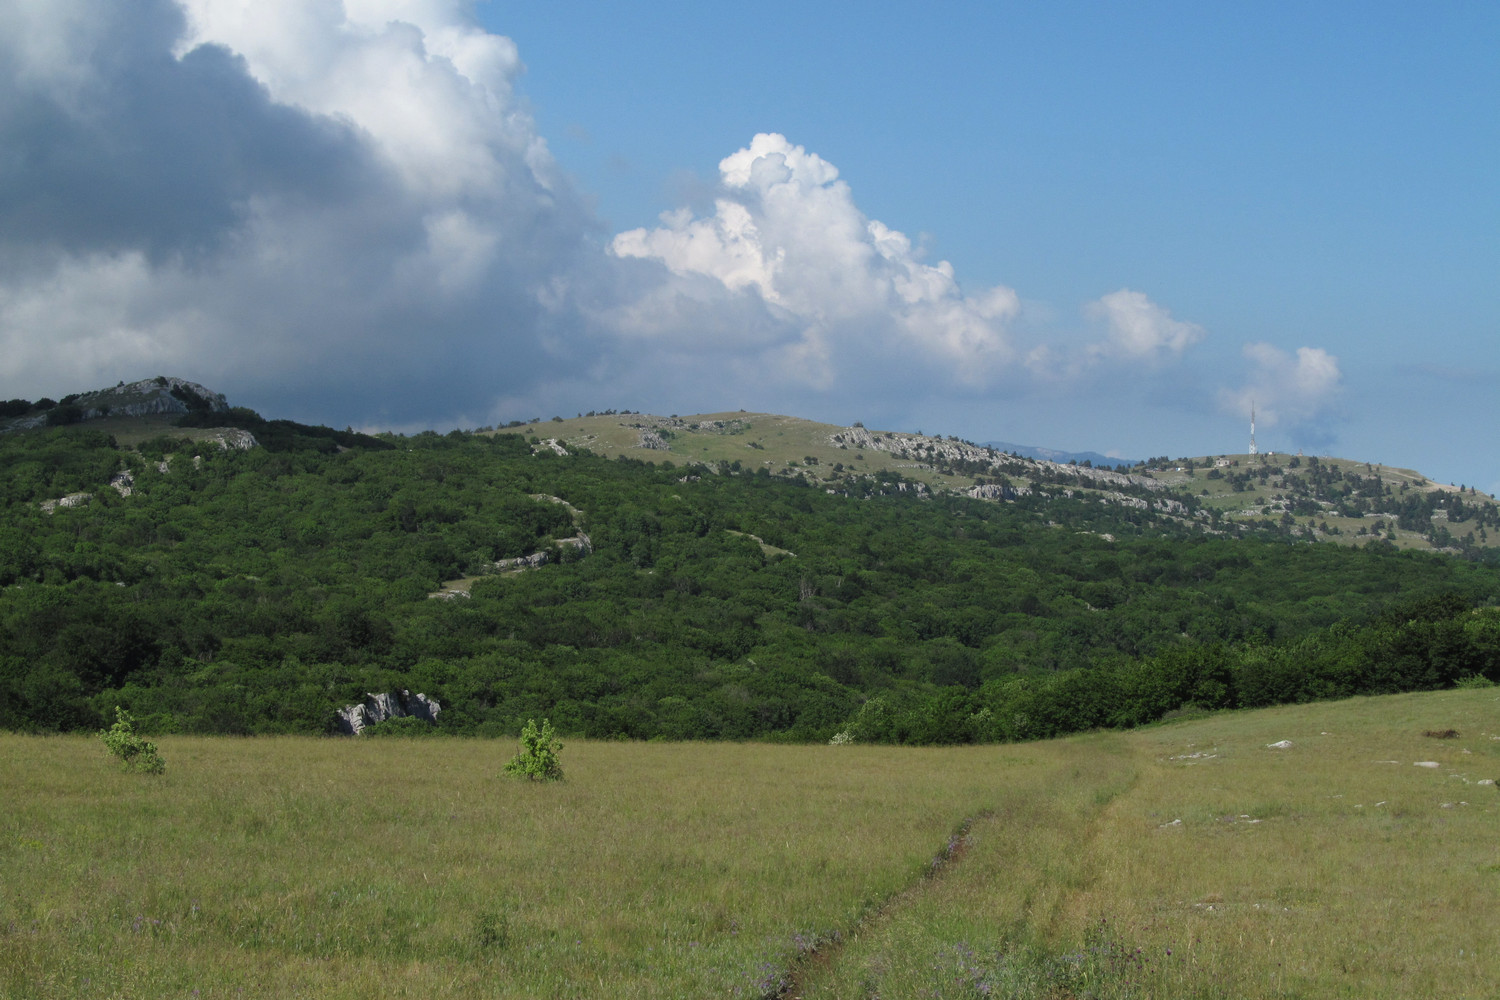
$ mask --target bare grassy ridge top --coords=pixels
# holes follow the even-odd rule
[[[1082,969],[1098,996],[1491,996],[1500,973],[1491,920],[1500,886],[1500,792],[1479,780],[1500,777],[1500,692],[1493,688],[1378,698],[1223,715],[1124,733],[1000,747],[930,749],[570,742],[563,752],[567,782],[544,788],[500,778],[509,742],[161,738],[165,776],[121,774],[92,739],[0,735],[0,872],[0,996],[637,997],[766,996],[801,961],[803,997],[984,995],[1042,995]],[[965,818],[975,818],[962,859],[928,879],[929,863]],[[821,940],[828,960],[811,964],[798,954]],[[1422,734],[1452,728],[1460,737],[1438,741]]]
[[[964,492],[994,476],[933,457],[944,453],[1007,465],[1007,478],[1019,485],[1038,473],[1068,470],[1070,466],[1013,456],[949,437],[845,427],[786,416],[740,411],[689,415],[611,414],[559,419],[497,429],[494,433],[518,433],[555,441],[566,449],[584,448],[603,456],[718,467],[720,463],[739,463],[742,469],[784,476],[800,475],[834,490],[846,479],[891,470],[938,491]],[[1377,476],[1394,490],[1457,494],[1458,486],[1433,482],[1416,470],[1329,456],[1309,457],[1273,453],[1212,455],[1147,464],[1126,470],[1137,485],[1164,492],[1191,493],[1205,509],[1218,512],[1229,522],[1279,521],[1294,510],[1289,474],[1304,475],[1313,462],[1345,474]],[[1314,511],[1302,509],[1292,520],[1315,538],[1342,544],[1363,544],[1376,534],[1375,521],[1398,548],[1431,549],[1435,547],[1421,530],[1398,529],[1391,516],[1345,517],[1335,505],[1323,503]],[[1083,479],[1066,487],[1074,494],[1103,496],[1118,487],[1107,480]],[[1235,486],[1229,476],[1262,469],[1280,470],[1263,480],[1256,476]],[[851,433],[876,438],[880,446],[860,448],[849,443]],[[1491,537],[1471,539],[1477,548],[1500,547],[1499,530]],[[1494,502],[1493,495],[1463,493],[1469,502]],[[646,447],[647,432],[657,435],[663,447]]]

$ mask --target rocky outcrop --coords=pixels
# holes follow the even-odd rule
[[[56,500],[49,500],[41,502],[40,507],[44,513],[51,514],[60,508],[73,508],[87,505],[94,497],[91,493],[82,492],[67,495]]]
[[[643,449],[662,451],[667,451],[671,448],[656,430],[644,429],[640,431],[637,446]]]
[[[84,419],[91,419],[96,416],[139,416],[157,414],[185,414],[196,409],[211,412],[226,412],[230,408],[225,397],[197,383],[174,377],[160,376],[81,395],[74,403],[84,410]]]
[[[551,558],[548,551],[542,550],[524,556],[498,560],[492,564],[494,570],[502,572],[519,571],[538,568],[549,563]],[[575,535],[567,538],[555,539],[553,544],[560,549],[568,548],[576,550],[580,555],[587,555],[592,553],[592,541],[586,533],[580,531]]]
[[[341,732],[347,735],[357,735],[366,727],[394,718],[416,717],[433,723],[441,710],[440,702],[421,693],[413,695],[406,689],[399,692],[379,693],[368,693],[363,702],[337,710],[337,723]]]
[[[549,554],[545,551],[538,551],[525,556],[497,560],[493,565],[494,569],[501,572],[510,571],[518,571],[537,568],[547,564],[550,560]]]
[[[1002,484],[983,484],[972,487],[965,491],[965,495],[972,498],[990,500],[1011,500],[1023,493],[1030,494],[1029,488],[1018,489]]]
[[[214,432],[203,440],[216,442],[222,450],[247,450],[257,447],[258,443],[254,436],[249,431],[238,428],[224,428]]]
[[[162,416],[176,417],[192,413],[205,414],[224,413],[230,410],[225,396],[197,383],[176,377],[158,376],[154,378],[68,396],[46,409],[10,419],[0,419],[0,433],[30,430],[53,425],[71,424],[103,418]],[[248,431],[220,427],[204,438],[227,450],[243,450],[257,446],[255,438]]]
[[[105,417],[128,417],[158,415],[182,415],[193,411],[224,412],[230,410],[226,398],[197,383],[178,378],[160,376],[68,397],[54,408],[15,419],[6,426],[8,430],[34,429],[57,421],[58,415],[66,411],[70,415],[66,422],[84,421]]]

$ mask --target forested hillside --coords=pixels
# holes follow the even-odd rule
[[[1033,493],[998,502],[922,492],[891,470],[846,479],[840,490],[728,464],[671,466],[558,451],[525,434],[380,437],[280,425],[276,449],[231,450],[166,435],[128,448],[85,424],[0,436],[0,727],[41,730],[96,729],[122,704],[149,730],[234,733],[331,731],[335,709],[372,691],[419,690],[442,701],[437,731],[512,734],[528,716],[549,716],[562,732],[594,736],[951,742],[1039,737],[1090,726],[1135,724],[1187,706],[1257,705],[1353,693],[1449,686],[1468,677],[1500,678],[1500,573],[1490,564],[1393,549],[1306,544],[1275,528],[1236,538],[1160,509]],[[547,564],[521,571],[502,561],[544,552]],[[236,411],[240,426],[270,428],[249,411]]]

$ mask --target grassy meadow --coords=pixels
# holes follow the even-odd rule
[[[1012,746],[959,748],[568,742],[563,784],[530,785],[501,777],[508,741],[163,737],[164,776],[121,773],[91,738],[0,736],[0,997],[759,997],[1494,996],[1500,976],[1492,919],[1500,903],[1500,791],[1479,781],[1500,777],[1500,688],[1385,697],[1212,716],[1139,730]]]

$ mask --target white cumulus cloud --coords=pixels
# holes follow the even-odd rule
[[[1330,425],[1334,417],[1334,409],[1343,383],[1337,358],[1321,348],[1301,347],[1292,354],[1268,343],[1257,342],[1246,345],[1242,351],[1250,366],[1246,382],[1241,388],[1220,390],[1219,403],[1226,413],[1248,417],[1254,406],[1258,426],[1268,429],[1285,427],[1297,444],[1321,445],[1331,439]]]
[[[1104,296],[1086,308],[1088,315],[1107,323],[1108,339],[1094,347],[1095,353],[1131,359],[1152,361],[1178,356],[1204,337],[1204,329],[1196,324],[1175,319],[1168,310],[1153,302],[1143,293],[1126,288]]]
[[[905,235],[863,215],[834,165],[777,134],[764,133],[719,163],[720,192],[711,215],[700,218],[685,210],[663,214],[661,227],[620,232],[610,244],[615,256],[660,262],[676,279],[659,285],[614,318],[627,333],[704,338],[703,327],[684,323],[699,311],[683,307],[740,300],[737,307],[762,306],[769,318],[755,328],[784,374],[822,388],[878,358],[937,371],[960,383],[979,384],[1011,363],[1015,353],[1005,325],[1020,309],[1015,291],[999,286],[970,294],[960,287],[949,262],[925,263]],[[736,330],[721,330],[707,335],[735,339]],[[700,349],[729,348],[735,344],[700,344]]]

